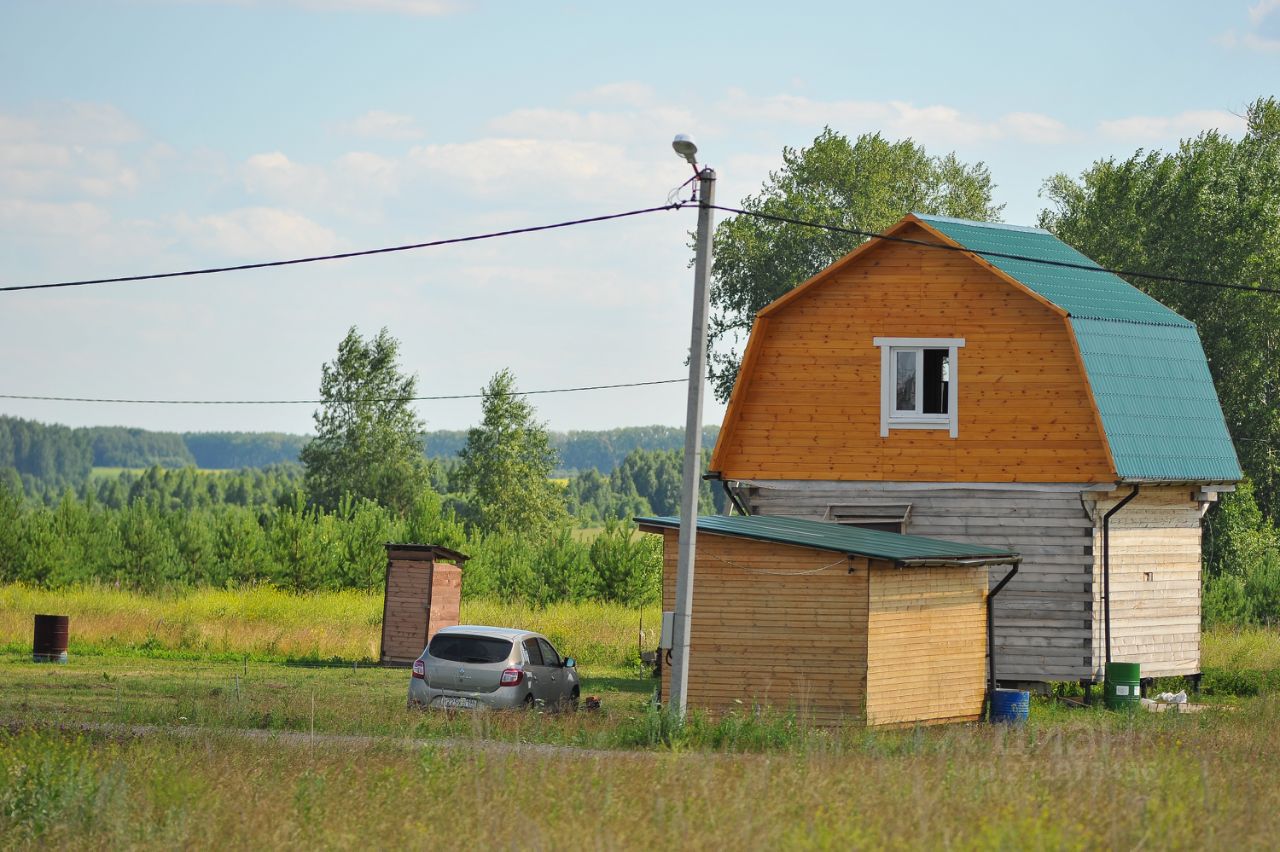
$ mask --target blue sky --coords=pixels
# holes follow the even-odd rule
[[[80,2],[7,0],[0,16],[0,285],[136,274],[415,242],[658,205],[689,172],[668,146],[672,134],[691,133],[718,174],[722,204],[756,191],[785,146],[804,146],[827,124],[851,136],[871,130],[988,163],[1007,222],[1033,224],[1042,180],[1057,172],[1078,173],[1096,159],[1165,147],[1210,128],[1238,135],[1244,106],[1280,81],[1280,0],[1230,3],[859,3],[592,4],[385,0],[101,0]],[[69,396],[266,399],[315,397],[321,367],[352,323],[369,335],[385,325],[403,343],[403,367],[418,374],[422,394],[473,393],[505,366],[526,390],[664,379],[684,376],[692,282],[686,236],[696,214],[681,211],[533,236],[324,265],[125,285],[0,295],[0,393]],[[116,424],[158,429],[310,431],[312,407],[139,407],[0,400],[0,413],[73,425]],[[557,431],[684,421],[684,387],[675,386],[534,397],[541,418]],[[477,401],[422,403],[428,429],[465,428],[477,420]]]

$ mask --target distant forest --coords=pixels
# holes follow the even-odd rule
[[[269,432],[162,432],[123,427],[94,427],[76,428],[0,416],[0,483],[30,495],[58,494],[68,488],[79,489],[87,482],[94,467],[144,469],[153,467],[237,470],[295,463],[309,436]],[[560,452],[560,473],[567,478],[590,470],[608,476],[635,450],[664,451],[683,449],[684,435],[682,427],[648,426],[596,431],[551,432],[552,445]],[[436,431],[423,434],[425,455],[446,463],[454,459],[465,443],[467,431]],[[703,435],[704,448],[712,447],[718,432],[718,426],[706,426]]]

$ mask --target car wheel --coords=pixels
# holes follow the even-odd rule
[[[533,709],[535,705],[535,700],[533,694],[529,692],[525,697],[522,703],[522,709],[527,711]]]
[[[580,690],[576,685],[569,696],[561,698],[557,703],[556,708],[558,712],[576,712],[579,706]]]

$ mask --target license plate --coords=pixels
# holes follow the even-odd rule
[[[476,706],[476,699],[446,696],[439,699],[438,706],[444,709],[474,709]]]

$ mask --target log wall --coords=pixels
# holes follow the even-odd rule
[[[1093,619],[1094,523],[1081,500],[1085,486],[1053,484],[1017,486],[997,483],[984,487],[944,484],[875,482],[811,482],[757,481],[748,491],[748,509],[753,513],[824,521],[831,506],[911,503],[906,530],[909,534],[1012,549],[1024,558],[1018,574],[995,600],[997,675],[1005,681],[1041,681],[1074,680],[1091,677],[1094,666]],[[991,586],[1007,573],[1007,565],[990,569]]]

